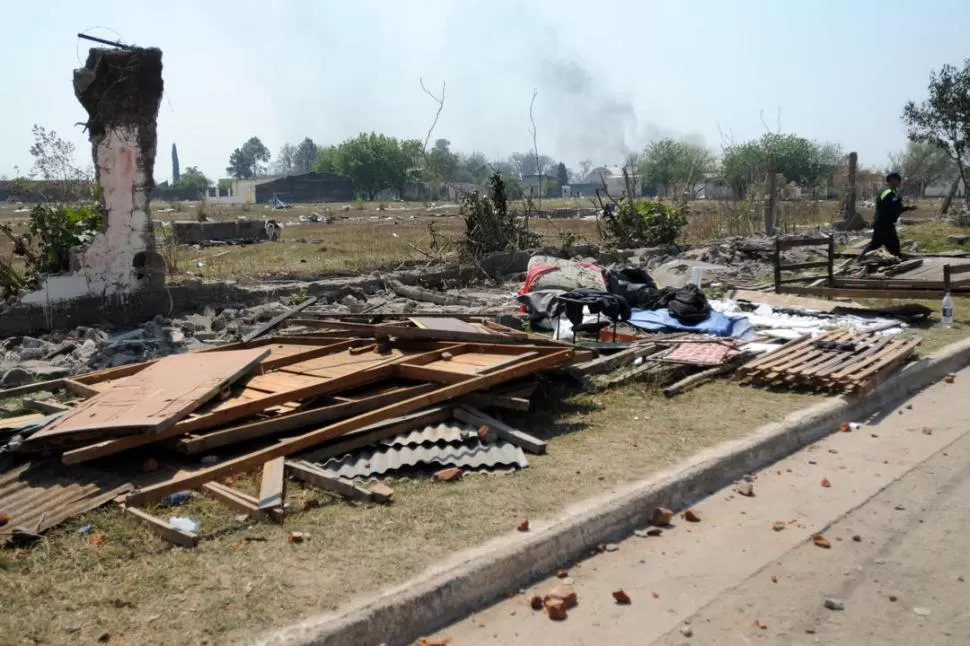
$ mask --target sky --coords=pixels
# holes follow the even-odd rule
[[[779,130],[857,150],[862,167],[884,169],[888,155],[905,147],[906,135],[900,116],[905,101],[925,99],[930,71],[970,56],[965,31],[970,19],[968,0],[927,0],[917,3],[894,0],[678,0],[553,0],[233,0],[37,0],[4,3],[0,18],[8,26],[0,43],[3,65],[0,112],[0,176],[29,172],[33,124],[43,125],[76,145],[79,166],[90,165],[90,147],[80,125],[87,117],[72,93],[72,70],[82,65],[91,44],[77,39],[77,32],[163,50],[165,92],[159,112],[157,182],[170,179],[170,145],[177,143],[181,167],[197,166],[212,179],[225,176],[229,153],[254,134],[275,154],[282,144],[309,137],[324,146],[367,131],[423,140],[438,106],[421,90],[420,79],[437,94],[446,83],[444,107],[432,139],[447,138],[456,152],[480,151],[493,159],[532,149],[529,108],[533,95],[537,150],[576,169],[587,158],[595,165],[618,164],[653,140],[670,135],[702,143],[713,150]]]

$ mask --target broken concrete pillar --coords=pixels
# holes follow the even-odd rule
[[[95,48],[90,50],[85,66],[74,71],[75,95],[88,114],[87,128],[89,133],[105,225],[86,247],[76,250],[71,274],[46,277],[40,290],[24,297],[23,302],[46,302],[67,300],[83,296],[117,294],[144,288],[160,288],[164,286],[164,261],[155,249],[153,226],[149,214],[149,200],[154,187],[153,171],[157,144],[156,119],[163,90],[161,53],[160,49],[109,49]]]

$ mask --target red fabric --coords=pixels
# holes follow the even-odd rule
[[[553,271],[559,270],[557,266],[542,264],[537,264],[532,266],[528,269],[526,277],[522,287],[516,292],[520,295],[526,294],[532,292],[532,287],[538,278]]]

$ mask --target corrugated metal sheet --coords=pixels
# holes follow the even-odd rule
[[[0,545],[17,531],[40,533],[74,516],[88,512],[109,502],[117,496],[130,490],[132,486],[125,478],[89,467],[64,467],[56,459],[36,464],[23,464],[0,475],[0,512],[9,516],[8,524],[0,528]]]
[[[390,447],[411,446],[431,444],[460,444],[472,439],[477,439],[477,429],[454,421],[450,421],[429,426],[379,441],[381,445]]]
[[[400,469],[422,465],[453,466],[471,469],[515,466],[521,468],[529,465],[521,448],[504,441],[483,444],[476,439],[471,444],[419,445],[383,447],[379,449],[368,449],[331,459],[321,465],[323,469],[335,475],[350,479],[383,474]]]

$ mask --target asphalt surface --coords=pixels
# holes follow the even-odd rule
[[[453,646],[500,644],[565,646],[789,644],[900,645],[970,644],[970,561],[970,370],[963,370],[952,384],[938,383],[897,408],[864,422],[858,430],[839,432],[753,476],[753,497],[744,496],[731,486],[694,506],[699,523],[678,518],[658,536],[633,536],[580,563],[562,564],[567,578],[550,578],[439,633],[451,637]],[[579,602],[561,622],[529,607],[529,599],[565,582],[574,588]],[[621,589],[632,599],[628,606],[615,603],[612,592]],[[830,548],[816,546],[813,536],[822,535]]]

